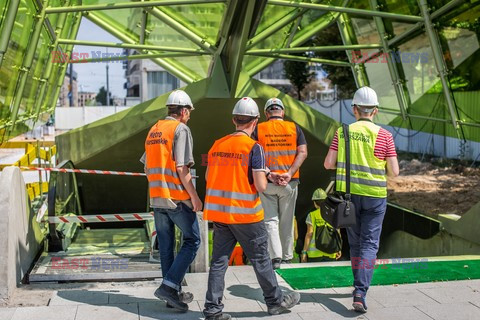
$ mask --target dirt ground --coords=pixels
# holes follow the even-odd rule
[[[395,178],[389,178],[388,183],[388,200],[391,202],[435,218],[438,214],[447,213],[461,215],[467,212],[472,206],[480,201],[480,168],[473,168],[457,163],[449,163],[421,162],[416,159],[411,160],[402,160],[399,162],[400,168],[400,175]]]

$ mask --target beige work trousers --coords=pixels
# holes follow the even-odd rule
[[[268,244],[270,257],[271,259],[280,258],[283,260],[289,260],[293,258],[294,234],[294,216],[295,208],[298,192],[298,188],[299,180],[289,182],[288,186],[278,186],[272,183],[268,183],[266,190],[260,194],[262,205],[264,209],[265,218],[264,219],[269,238]]]

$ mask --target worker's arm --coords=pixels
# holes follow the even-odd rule
[[[313,227],[311,224],[307,223],[307,229],[305,237],[304,246],[301,255],[301,262],[307,262],[307,253],[313,234]]]
[[[397,157],[388,157],[386,158],[386,162],[387,176],[390,177],[395,177],[399,175],[399,167]]]
[[[198,212],[196,211],[201,211],[203,206],[202,202],[198,196],[198,195],[192,181],[192,178],[189,167],[184,165],[185,166],[178,166],[176,169],[179,176],[179,178],[190,197],[193,205],[193,211]]]
[[[324,161],[324,165],[325,169],[336,169],[337,157],[338,151],[331,149],[329,149],[329,150],[326,157]]]
[[[257,190],[260,193],[265,191],[267,187],[267,180],[266,176],[265,171],[253,171],[253,178],[255,187]]]

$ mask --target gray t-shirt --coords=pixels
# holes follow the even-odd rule
[[[177,167],[180,166],[186,166],[191,167],[195,164],[193,156],[193,139],[189,127],[183,123],[180,123],[177,127],[174,134],[173,149],[173,158],[176,162]],[[150,200],[150,206],[153,208],[167,208],[172,209],[176,208],[176,204],[180,201],[173,201],[167,198],[151,197]],[[146,163],[146,154],[145,151],[140,160],[145,166]],[[186,200],[182,202],[191,208],[194,208],[190,200]],[[164,120],[176,120],[175,118],[168,116]]]

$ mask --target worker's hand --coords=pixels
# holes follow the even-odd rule
[[[203,203],[202,202],[198,196],[197,194],[196,196],[191,199],[193,207],[193,211],[196,212],[201,211],[203,207]]]
[[[338,260],[341,258],[342,254],[342,252],[340,251],[336,253],[335,259]]]
[[[301,259],[301,263],[306,263],[307,261],[307,255],[306,253],[302,253],[300,257]]]
[[[283,185],[287,185],[290,181],[292,177],[292,175],[288,172],[281,174],[280,177],[283,182],[282,186]]]

